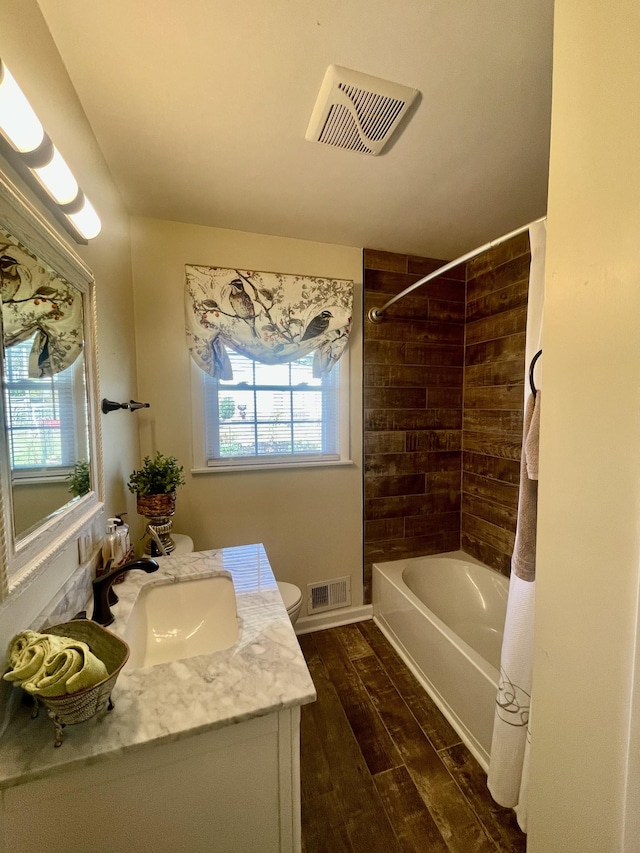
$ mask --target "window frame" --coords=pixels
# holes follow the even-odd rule
[[[207,424],[205,386],[207,376],[191,359],[192,421],[193,445],[193,474],[212,474],[241,471],[256,471],[341,466],[354,464],[350,457],[350,422],[349,361],[348,350],[346,350],[333,370],[339,369],[337,412],[337,433],[338,447],[337,452],[325,458],[314,454],[282,454],[277,456],[235,457],[227,461],[223,459],[212,461],[207,458],[206,444],[206,434]],[[296,386],[285,386],[292,389]]]
[[[15,467],[11,461],[12,478],[14,482],[24,484],[47,483],[66,480],[73,470],[76,460],[88,458],[88,449],[89,435],[81,435],[88,418],[88,405],[84,375],[84,354],[64,371],[66,387],[63,391],[63,395],[60,407],[61,423],[58,429],[61,435],[61,442],[64,457],[66,448],[67,461],[57,465],[39,465],[20,467]],[[5,378],[3,390],[6,396],[14,388],[37,388],[38,379],[28,378],[9,383]],[[5,398],[6,431],[9,442],[8,453],[12,461],[11,434],[11,405]],[[23,346],[31,347],[32,341],[28,339],[7,349],[5,353],[5,361],[8,361],[16,347]],[[60,373],[46,378],[49,382],[48,393],[52,391],[58,377],[64,375]],[[79,421],[78,413],[81,409],[86,415]]]

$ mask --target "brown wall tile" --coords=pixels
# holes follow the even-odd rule
[[[524,354],[529,262],[528,235],[521,236],[430,282],[389,308],[381,324],[364,323],[365,514],[365,601],[370,601],[371,563],[462,548],[507,575],[513,546],[518,489],[525,373]],[[443,264],[439,260],[366,250],[364,254],[365,307],[379,307],[394,295]]]
[[[367,542],[400,538],[404,536],[404,518],[388,518],[390,519],[367,520],[364,524],[365,538]]]
[[[406,433],[397,431],[395,432],[369,432],[364,439],[364,450],[365,454],[393,453],[403,452],[406,447]]]
[[[460,489],[463,368],[464,364],[465,278],[463,269],[445,278],[439,276],[389,308],[381,324],[364,323],[365,515],[365,601],[370,600],[371,561],[396,559],[458,547],[460,534]],[[389,298],[445,263],[436,259],[397,256],[366,250],[364,257],[365,310],[383,305]]]
[[[507,507],[513,508],[517,508],[518,492],[519,490],[517,485],[504,483],[496,480],[492,480],[471,473],[465,472],[462,477],[462,490],[463,494],[469,494],[483,500],[486,500],[501,504]]]
[[[365,387],[375,386],[394,387],[415,387],[431,389],[432,385],[438,386],[461,387],[463,382],[463,368],[440,365],[434,366],[397,365],[382,364],[378,365],[365,365],[364,372]]]
[[[406,255],[399,254],[377,250],[365,249],[363,259],[365,269],[389,270],[399,272],[408,272],[408,260]]]
[[[522,439],[520,434],[500,433],[497,440],[494,434],[490,434],[466,430],[463,434],[463,447],[465,451],[515,460],[519,463],[521,455]]]
[[[464,493],[462,497],[462,513],[481,519],[501,527],[506,530],[513,530],[516,521],[517,511],[515,507],[508,507],[486,500],[484,500],[468,493]]]
[[[364,393],[364,404],[367,408],[390,409],[415,409],[426,408],[426,398],[427,390],[423,388],[365,386]]]
[[[418,344],[411,342],[407,342],[404,346],[405,348],[403,356],[404,363],[418,365],[444,365],[462,367],[464,366],[464,345],[442,345]]]
[[[526,326],[526,307],[522,306],[468,323],[466,327],[466,344],[472,344],[508,336],[522,331]]]
[[[463,454],[461,548],[508,575],[515,531],[520,462],[525,372],[524,355],[529,266],[530,262],[528,235],[524,234],[467,264],[467,291],[464,406],[463,421]]]
[[[483,455],[476,453],[465,452],[463,455],[463,472],[469,473],[506,483],[519,485],[520,465],[519,461],[493,456]]]
[[[517,385],[501,385],[497,383],[481,387],[467,387],[464,394],[464,402],[465,408],[485,410],[501,410],[522,412],[524,393],[524,387],[522,383]]]
[[[365,485],[364,489],[365,499],[399,495],[420,494],[424,494],[425,490],[425,474],[409,474],[411,475],[391,476],[373,476],[365,477]]]
[[[474,345],[467,344],[465,351],[465,367],[472,365],[486,364],[491,365],[504,360],[520,359],[524,362],[525,346],[525,332],[489,341],[485,341]]]
[[[504,411],[466,408],[464,412],[464,430],[479,432],[490,434],[501,433],[522,434],[522,411]]]
[[[364,417],[365,431],[413,430],[442,428],[449,429],[462,429],[462,409],[437,409],[417,410],[369,409],[365,408]]]
[[[422,431],[410,431],[406,433],[405,448],[408,452],[419,451],[462,450],[462,430],[424,430]]]
[[[504,265],[513,259],[521,256],[529,254],[529,240],[528,235],[526,232],[497,247],[486,252],[467,263],[467,280],[475,277],[488,270],[494,270]]]
[[[478,387],[498,385],[511,385],[523,382],[524,364],[521,358],[487,364],[467,365],[464,371],[464,381],[465,387]]]
[[[436,321],[403,320],[398,322],[383,322],[379,324],[368,323],[366,330],[367,338],[371,340],[393,340],[408,341],[420,343],[438,343],[460,345],[464,344],[464,323],[448,323]]]
[[[405,518],[405,535],[410,538],[433,534],[439,531],[445,531],[459,534],[460,526],[460,516],[458,512],[455,512],[431,517],[418,516]]]
[[[468,322],[488,317],[497,313],[526,305],[528,296],[528,277],[524,277],[520,282],[500,289],[473,301],[469,301],[466,308],[466,321]]]
[[[408,268],[409,272],[418,274],[420,277],[424,277],[447,263],[447,261],[413,256],[408,256]],[[460,281],[464,283],[465,279],[465,268],[463,264],[450,270],[445,274],[446,278]]]

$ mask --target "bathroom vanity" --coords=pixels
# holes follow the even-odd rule
[[[130,572],[125,583],[117,587],[120,603],[114,607],[115,623],[108,629],[139,644],[142,629],[139,612],[135,632],[128,623],[143,590],[155,586],[178,598],[190,579],[233,578],[238,631],[227,648],[147,666],[127,667],[120,674],[113,695],[115,710],[68,728],[61,748],[53,747],[53,727],[43,711],[35,721],[24,706],[0,744],[0,785],[2,800],[0,853],[23,853],[39,849],[54,853],[83,853],[105,851],[172,853],[178,852],[265,853],[300,850],[299,706],[315,699],[315,690],[261,544],[161,558],[157,573]]]

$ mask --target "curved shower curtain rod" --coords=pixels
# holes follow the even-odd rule
[[[380,308],[371,308],[368,314],[369,322],[376,323],[382,322],[384,313],[389,307],[409,293],[426,283],[461,264],[493,248],[526,231],[533,225],[545,221],[546,215],[487,243],[447,263],[408,287],[400,293],[390,299]]]

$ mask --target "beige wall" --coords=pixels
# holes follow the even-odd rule
[[[103,225],[102,233],[87,247],[72,246],[93,271],[96,280],[101,389],[104,395],[117,399],[127,399],[136,394],[134,337],[130,255],[129,220],[95,140],[35,0],[0,0],[0,56],[7,64],[101,217]],[[135,519],[135,507],[124,487],[125,478],[138,458],[138,437],[134,416],[122,411],[102,418],[106,493],[106,508],[110,513],[128,508]],[[14,600],[0,614],[0,647],[4,650],[8,637],[35,616],[77,566],[77,549],[74,544],[60,557],[38,584],[29,588],[19,602]]]
[[[640,121],[637,99],[640,86],[640,16],[636,0],[582,2],[578,0],[556,0],[554,73],[545,312],[535,664],[529,853],[613,853],[640,849],[637,836],[622,848],[626,773],[640,555]],[[629,816],[637,821],[638,802],[630,802]]]
[[[187,470],[192,466],[190,363],[184,332],[184,264],[204,264],[354,279],[357,284],[351,350],[351,452],[354,466],[296,470],[187,474],[187,485],[179,490],[175,529],[190,534],[199,550],[263,541],[278,578],[300,585],[350,574],[354,605],[362,602],[361,416],[361,334],[360,311],[362,266],[360,249],[134,217],[132,221],[132,241],[139,393],[152,407],[139,413],[142,454],[158,451],[177,456]]]

